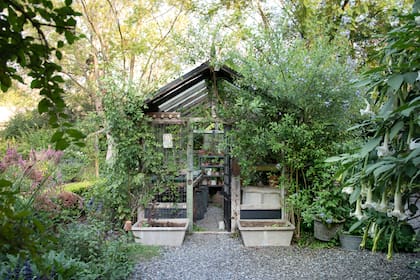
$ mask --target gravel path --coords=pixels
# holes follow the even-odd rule
[[[151,279],[162,280],[166,279],[199,280],[222,279],[232,280],[253,279],[341,279],[393,279],[416,280],[420,279],[420,270],[408,269],[407,264],[419,259],[419,255],[407,254],[395,254],[392,261],[387,261],[385,255],[380,253],[374,254],[367,251],[357,252],[334,249],[323,250],[301,249],[295,246],[287,247],[253,248],[247,248],[242,245],[240,238],[234,238],[228,234],[215,234],[195,233],[186,237],[183,247],[173,248],[162,248],[162,255],[151,260],[138,264],[132,280],[140,279],[145,280]]]
[[[202,229],[206,231],[215,231],[213,232],[220,231],[224,231],[224,229],[219,229],[219,224],[222,223],[223,225],[223,209],[214,205],[210,204],[207,208],[207,212],[205,214],[204,218],[201,220],[196,221],[196,225],[200,227]]]

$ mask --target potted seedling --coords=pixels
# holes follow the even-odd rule
[[[312,213],[314,221],[314,237],[319,240],[324,241],[329,241],[335,237],[339,231],[341,231],[346,220],[345,218],[350,210],[349,209],[347,200],[344,194],[341,193],[341,188],[337,187],[333,187],[330,189],[325,189],[318,192],[315,200],[308,210]]]

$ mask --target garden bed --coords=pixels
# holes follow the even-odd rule
[[[239,220],[238,225],[243,241],[244,245],[247,247],[274,246],[290,246],[293,235],[295,228],[290,222],[282,220]]]
[[[155,220],[149,223],[145,220],[141,220],[134,224],[131,230],[135,238],[136,242],[146,245],[175,246],[181,246],[183,242],[188,225],[188,219],[158,219],[160,220]]]

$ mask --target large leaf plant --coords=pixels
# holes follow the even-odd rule
[[[400,18],[401,25],[388,33],[384,37],[386,46],[378,52],[380,65],[368,71],[360,85],[367,87],[366,109],[360,110],[361,114],[366,115],[367,119],[360,125],[353,128],[362,129],[366,132],[366,143],[357,153],[344,155],[330,160],[340,160],[343,166],[342,170],[347,187],[347,191],[351,191],[350,202],[356,202],[356,211],[352,214],[360,220],[352,228],[366,224],[364,237],[361,246],[365,246],[369,233],[373,239],[373,252],[377,249],[378,240],[386,236],[388,244],[388,259],[392,258],[392,253],[395,246],[396,231],[412,216],[417,212],[417,208],[410,198],[414,194],[419,192],[420,158],[420,43],[420,26],[419,13],[420,1],[415,2],[412,14]]]

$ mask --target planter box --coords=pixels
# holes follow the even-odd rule
[[[352,235],[344,233],[343,233],[339,235],[341,247],[342,248],[346,250],[353,250],[355,251],[360,249],[360,245],[362,241],[362,236]]]
[[[146,245],[174,246],[181,246],[183,242],[188,225],[188,219],[160,219],[153,221],[160,226],[142,226],[143,222],[144,223],[148,221],[139,221],[132,226],[132,231],[136,242]]]
[[[344,220],[337,223],[325,224],[321,221],[316,219],[314,221],[314,237],[319,240],[324,241],[329,241],[334,238],[337,234],[342,228],[344,223]]]
[[[273,188],[269,187],[258,187],[248,186],[242,188],[242,205],[252,205],[264,207],[264,208],[279,209],[281,208],[281,193],[280,189]]]
[[[290,222],[278,219],[274,219],[272,220],[239,220],[238,225],[244,244],[247,247],[274,246],[290,246],[293,235],[295,228]]]

